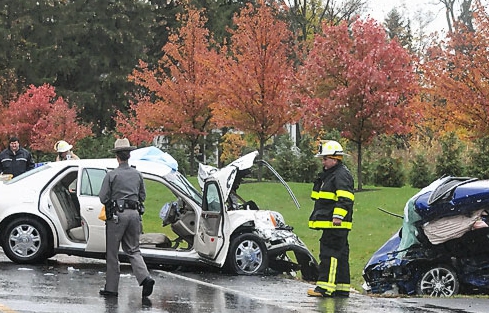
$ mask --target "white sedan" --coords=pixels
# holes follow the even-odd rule
[[[253,152],[218,170],[202,166],[200,181],[203,189],[203,195],[177,170],[178,165],[171,156],[152,146],[131,152],[130,164],[138,169],[143,174],[148,192],[148,199],[156,203],[146,204],[148,210],[162,208],[160,216],[164,222],[160,232],[141,235],[141,251],[147,264],[166,265],[192,265],[205,263],[218,267],[226,266],[233,273],[249,275],[265,272],[269,269],[280,272],[291,272],[300,271],[305,280],[315,280],[317,276],[317,262],[304,244],[285,222],[283,216],[277,212],[257,209],[252,201],[232,206],[229,201],[235,179],[250,168],[257,153]],[[0,243],[7,257],[16,263],[38,263],[57,254],[64,254],[104,259],[105,255],[105,223],[98,218],[102,205],[99,200],[98,195],[105,174],[119,165],[115,159],[83,159],[48,163],[7,181],[0,182]],[[120,260],[127,260],[121,250]],[[170,225],[171,231],[164,227]]]

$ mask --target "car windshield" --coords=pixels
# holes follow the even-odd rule
[[[202,206],[202,196],[200,192],[180,173],[175,171],[173,171],[163,177],[175,188],[189,196],[192,200],[200,206]]]
[[[47,164],[35,168],[26,172],[23,173],[15,177],[10,180],[4,182],[6,185],[11,184],[30,176],[45,170],[51,167]]]

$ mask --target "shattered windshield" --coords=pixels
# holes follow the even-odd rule
[[[442,179],[438,179],[426,187],[421,190],[415,195],[408,200],[406,204],[404,209],[404,213],[402,229],[402,235],[398,250],[400,253],[395,257],[400,258],[405,257],[406,250],[410,247],[415,244],[419,244],[419,240],[417,239],[418,231],[415,225],[417,222],[421,220],[421,216],[415,211],[415,202],[418,197],[427,193],[431,193],[433,191],[445,181]]]
[[[202,206],[202,196],[200,192],[180,173],[175,171],[173,171],[163,177],[172,185],[172,186],[188,196],[195,202],[200,206]]]

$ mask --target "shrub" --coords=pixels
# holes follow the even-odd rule
[[[311,182],[320,169],[320,164],[314,156],[312,149],[312,140],[309,138],[303,138],[298,147],[294,146],[288,135],[284,135],[276,138],[276,139],[273,145],[270,149],[269,157],[270,163],[274,168],[286,181],[301,182]],[[266,178],[272,178],[273,175],[269,176],[267,173]]]
[[[475,142],[476,146],[475,150],[472,154],[470,158],[470,163],[467,169],[469,176],[476,177],[482,179],[489,179],[489,137],[479,139]]]
[[[380,159],[376,167],[374,175],[374,181],[375,185],[379,186],[390,187],[403,187],[404,183],[405,176],[404,178],[403,164],[401,159],[397,158],[384,157]]]
[[[463,176],[464,170],[462,159],[462,150],[463,148],[458,139],[454,133],[450,133],[442,138],[440,142],[442,151],[436,158],[436,162],[435,173],[438,178],[445,175],[456,176]]]
[[[417,188],[422,188],[428,186],[434,179],[433,174],[429,167],[425,156],[421,154],[417,154],[414,159],[410,161],[411,165],[411,170],[409,176],[409,182],[412,187]]]

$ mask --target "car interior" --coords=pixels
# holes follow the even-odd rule
[[[70,191],[70,186],[76,185],[77,172],[73,171],[64,176],[50,191],[50,198],[59,217],[60,222],[63,228],[70,239],[83,242],[85,238],[80,211],[80,205],[76,193]]]

